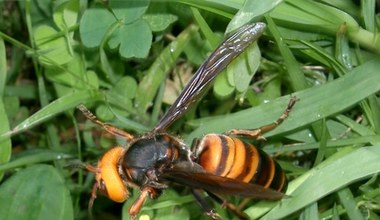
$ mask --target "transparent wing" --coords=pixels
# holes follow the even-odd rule
[[[153,131],[156,132],[161,132],[166,130],[169,126],[186,112],[192,104],[200,98],[213,80],[231,61],[244,51],[248,46],[259,38],[265,29],[265,23],[256,23],[254,24],[246,25],[237,30],[234,34],[225,39],[220,45],[201,66],[173,104],[157,124]]]

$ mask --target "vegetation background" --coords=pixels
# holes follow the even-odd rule
[[[181,136],[189,145],[193,138],[212,132],[223,132],[233,128],[255,128],[274,121],[285,108],[291,93],[299,99],[290,116],[281,126],[265,135],[268,141],[256,143],[277,159],[289,177],[290,182],[286,198],[277,202],[250,201],[241,208],[253,219],[380,219],[380,132],[380,110],[379,106],[380,68],[379,1],[367,0],[325,1],[299,0],[236,0],[216,1],[212,0],[130,1],[25,0],[25,1],[0,1],[0,176],[0,219],[88,219],[87,207],[94,176],[80,168],[81,163],[94,164],[106,149],[116,144],[126,145],[125,141],[110,136],[82,116],[75,107],[82,102],[102,120],[124,129],[138,133],[149,131],[177,96],[192,74],[224,37],[228,33],[247,23],[261,21],[267,23],[267,29],[256,45],[251,47],[228,67],[217,79],[211,91],[189,112],[171,127],[170,131]],[[208,219],[185,188],[170,188],[156,201],[147,201],[140,219]],[[129,219],[128,210],[139,190],[133,190],[133,197],[123,204],[114,203],[99,195],[92,210],[96,219]],[[215,203],[216,210],[226,219],[234,217]],[[234,197],[229,201],[241,205],[242,198]]]

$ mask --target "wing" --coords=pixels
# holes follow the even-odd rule
[[[165,131],[168,127],[170,125],[185,113],[192,104],[200,98],[213,80],[230,62],[240,54],[252,43],[258,39],[265,29],[265,23],[256,23],[254,24],[246,25],[237,30],[237,32],[224,40],[220,45],[201,66],[173,104],[161,119],[153,130],[155,132]]]
[[[283,193],[255,184],[243,182],[238,180],[214,175],[200,171],[199,168],[192,168],[190,163],[188,163],[188,167],[184,166],[180,167],[176,167],[164,171],[160,178],[169,181],[194,188],[199,188],[217,194],[228,195],[232,195],[252,198],[256,199],[271,200],[278,200],[284,197]]]

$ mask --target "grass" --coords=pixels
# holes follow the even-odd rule
[[[285,108],[291,94],[299,99],[290,115],[281,126],[266,134],[267,141],[258,143],[264,150],[274,156],[284,169],[290,181],[286,198],[278,202],[251,201],[242,209],[253,219],[380,219],[380,181],[377,174],[380,170],[380,110],[379,106],[380,74],[380,49],[379,21],[375,9],[376,1],[363,1],[360,5],[353,2],[305,1],[288,0],[284,1],[195,1],[191,0],[157,1],[112,1],[108,3],[72,1],[52,1],[55,4],[37,4],[33,1],[8,1],[0,3],[2,13],[0,21],[0,209],[3,219],[69,219],[88,219],[87,206],[94,177],[80,168],[82,163],[95,163],[110,146],[126,143],[106,134],[87,120],[74,108],[82,102],[102,120],[132,132],[141,134],[150,130],[168,108],[191,75],[223,38],[223,33],[229,33],[246,23],[259,21],[267,23],[267,29],[258,42],[239,57],[216,79],[213,89],[191,110],[171,127],[170,131],[181,136],[188,145],[193,139],[212,132],[220,133],[233,128],[256,128],[274,121]],[[207,219],[186,189],[174,187],[167,190],[156,200],[147,201],[142,211],[141,219],[148,216],[152,219]],[[116,204],[99,195],[92,210],[97,218],[128,219],[128,210],[138,193],[135,189],[132,195],[124,204]],[[231,214],[215,203],[216,210],[224,218],[231,218]],[[239,204],[243,198],[230,198],[231,202]]]

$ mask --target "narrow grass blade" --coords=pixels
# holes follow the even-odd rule
[[[86,90],[82,91],[77,91],[67,95],[52,102],[28,118],[15,127],[9,132],[0,134],[0,141],[6,138],[10,136],[8,135],[13,135],[31,128],[45,121],[58,114],[70,109],[74,109],[78,105],[81,103],[92,102],[96,101],[101,100],[103,96],[100,91],[96,90]]]
[[[3,133],[9,132],[10,127],[9,126],[9,122],[7,114],[5,108],[3,96],[4,94],[5,86],[7,75],[6,66],[7,68],[6,59],[6,51],[4,42],[2,38],[0,36],[0,123],[0,134]],[[8,162],[10,158],[12,146],[10,138],[5,138],[4,140],[0,140],[0,164]],[[3,176],[3,172],[0,172],[0,180],[1,180]]]
[[[365,147],[355,150],[349,149],[345,151],[340,151],[306,173],[290,183],[288,192],[289,198],[281,200],[282,201],[261,219],[281,219],[314,202],[352,183],[380,172],[380,145],[370,147]],[[245,211],[253,218],[260,216],[262,214],[255,210],[254,206]]]
[[[172,67],[174,63],[181,53],[189,41],[196,32],[198,28],[192,24],[178,36],[176,40],[169,44],[161,53],[156,60],[152,65],[143,79],[140,83],[138,87],[136,96],[135,105],[138,111],[145,112],[147,108],[151,105],[156,94],[160,86],[164,80],[167,74]]]
[[[299,99],[289,116],[279,127],[268,133],[264,136],[271,136],[286,132],[304,126],[321,119],[343,111],[376,92],[380,90],[380,74],[377,73],[380,68],[380,62],[377,58],[354,69],[342,77],[319,87],[315,87],[298,92],[293,94]],[[185,139],[190,142],[194,137],[199,137],[205,134],[214,132],[219,133],[227,131],[234,128],[239,128],[250,129],[259,127],[263,125],[271,123],[278,118],[281,113],[285,108],[290,98],[291,97],[282,97],[271,102],[232,114],[226,116],[205,118],[194,121],[193,125],[198,127]]]

